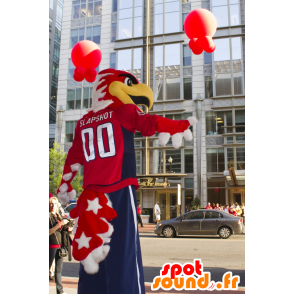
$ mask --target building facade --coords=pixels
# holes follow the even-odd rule
[[[57,109],[63,108],[63,117],[59,119],[60,127],[56,125],[55,138],[67,152],[70,148],[74,135],[75,124],[91,107],[92,84],[86,81],[78,82],[73,80],[74,67],[70,59],[71,49],[78,41],[86,39],[98,43],[102,53],[102,60],[97,70],[102,70],[110,67],[131,72],[139,81],[149,85],[154,92],[154,104],[150,113],[174,119],[184,119],[192,115],[200,119],[195,127],[191,128],[194,138],[191,142],[183,141],[182,148],[174,149],[169,141],[166,146],[160,147],[158,143],[158,134],[146,139],[138,131],[135,135],[135,142],[137,173],[141,185],[137,192],[137,201],[152,214],[155,202],[159,200],[163,219],[170,219],[186,209],[197,194],[204,208],[208,202],[226,204],[238,201],[245,203],[245,82],[245,29],[244,0],[209,0],[205,1],[151,0],[147,1],[139,0],[64,0],[58,83]],[[198,8],[205,8],[211,11],[217,19],[218,29],[213,39],[217,49],[212,53],[193,54],[188,46],[189,40],[183,30],[184,21],[189,12]]]
[[[49,0],[49,148],[52,147],[55,139],[56,107],[57,96],[58,82],[59,62],[60,58],[61,33],[62,24],[62,20],[63,0]]]

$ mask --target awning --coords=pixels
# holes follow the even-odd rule
[[[234,167],[232,167],[227,170],[225,170],[223,174],[224,174],[226,182],[227,182],[228,186],[244,186],[245,184],[245,170],[239,170],[235,171]]]

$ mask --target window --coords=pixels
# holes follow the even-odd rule
[[[49,32],[53,31],[52,30],[52,20],[49,16]]]
[[[183,66],[190,66],[192,65],[191,58],[191,51],[188,45],[183,45]]]
[[[240,21],[239,10],[240,12],[239,4],[239,0],[230,0],[230,25],[232,26],[236,25],[240,25]]]
[[[205,76],[205,98],[209,98],[213,97],[213,83],[212,76]]]
[[[180,5],[179,1],[168,0],[162,1],[164,0],[157,0],[156,2],[155,0],[154,11],[154,34],[161,34],[166,33],[179,32],[180,30],[180,14],[179,10],[180,8],[179,4]],[[164,26],[165,24],[165,32],[163,32],[163,9],[165,12],[165,18],[164,16],[165,21]]]
[[[118,39],[123,39],[135,37],[139,37],[143,35],[143,13],[142,0],[137,0],[135,1],[135,5],[133,8],[133,1],[131,0],[126,0],[124,1],[120,1],[119,3],[118,22]],[[134,14],[134,19],[133,17]]]
[[[185,178],[184,181],[185,187],[186,189],[189,188],[193,189],[194,187],[194,182],[193,178]]]
[[[225,170],[224,165],[224,148],[208,148],[206,149],[207,161],[207,172],[222,172]]]
[[[66,121],[65,124],[65,143],[68,143],[73,142],[74,135],[74,131],[76,126],[77,121]]]
[[[72,4],[72,19],[84,18],[86,15],[86,0],[79,0],[77,1],[73,1]]]
[[[116,69],[116,53],[110,53],[110,68]]]
[[[57,63],[59,63],[60,54],[60,50],[59,45],[58,47],[55,43],[54,45],[54,49],[53,60]]]
[[[236,127],[236,132],[245,132],[245,110],[235,110],[235,117],[236,123],[235,121],[236,126],[240,126],[241,127]]]
[[[243,89],[243,85],[242,80],[243,82],[242,65],[242,60],[241,55],[242,57],[241,38],[239,37],[234,37],[236,38],[231,38],[232,53],[233,73],[234,93],[236,95],[244,93]]]
[[[225,112],[226,122],[226,126],[233,126],[232,111],[227,111]],[[227,127],[226,129],[226,133],[233,133],[233,128],[231,128]]]
[[[49,52],[50,54],[51,46],[51,39],[49,37]]]
[[[51,85],[51,94],[49,106],[49,123],[54,124],[56,121],[56,110],[57,92],[57,87],[53,85]]]
[[[62,16],[63,8],[62,3],[61,5],[58,1],[57,3],[56,18],[58,19],[61,24],[62,20]]]
[[[184,99],[187,100],[192,100],[192,78],[183,78],[184,94]]]
[[[61,27],[56,21],[55,30],[55,41],[57,41],[57,43],[60,43],[61,39]]]
[[[52,76],[56,78],[57,80],[58,78],[58,65],[53,64]]]
[[[212,53],[208,53],[204,51],[203,50],[204,58],[204,64],[212,64]]]
[[[185,149],[184,152],[184,157],[185,169],[185,173],[192,173],[194,172],[193,167],[193,149]]]
[[[245,170],[245,147],[236,147],[237,166],[237,170]]]
[[[102,26],[95,26],[91,27],[87,27],[86,30],[86,40],[89,40],[95,42],[96,44],[100,44],[101,27]]]
[[[79,41],[84,40],[84,28],[80,28],[76,29],[72,29],[71,31],[70,48],[74,48],[72,47],[79,42]]]
[[[66,110],[80,109],[81,107],[81,88],[77,88],[79,89],[68,89],[67,92],[67,97]]]
[[[117,0],[112,0],[112,12],[117,12]]]
[[[224,129],[225,131],[224,125],[225,127],[225,113],[223,112],[215,112],[209,111],[207,112],[206,113],[206,135],[214,135],[223,134],[225,133]]]
[[[136,167],[136,174],[139,175],[141,174],[141,151],[135,151]]]
[[[224,177],[216,177],[208,176],[207,179],[207,196],[208,202],[213,203],[218,203],[221,207],[221,205],[226,204],[225,187],[225,181]]]
[[[185,215],[184,216],[184,220],[190,220],[199,219],[203,219],[204,217],[204,213],[203,211],[199,211],[197,212],[191,212]]]
[[[118,23],[112,23],[111,26],[111,42],[113,42],[117,39],[116,38],[117,24]]]
[[[178,150],[165,150],[166,154],[166,170],[167,174],[169,172],[181,173],[181,150],[177,149]],[[172,163],[168,162],[169,158],[173,159],[172,160]]]
[[[75,68],[71,60],[72,59],[69,59],[68,70],[68,79],[73,79],[73,76]]]
[[[49,0],[49,7],[52,11],[54,8],[54,0]]]
[[[223,215],[221,213],[214,211],[205,211],[205,219],[210,219],[219,218],[223,218]]]
[[[102,1],[100,0],[88,0],[88,10],[87,17],[93,16],[96,15],[101,15],[102,13]]]
[[[228,168],[233,167],[234,167],[234,148],[227,148],[227,166]]]
[[[217,22],[217,27],[220,27],[229,26],[228,17],[228,9],[227,0],[212,0],[212,12],[216,18]]]
[[[184,23],[186,18],[189,13],[182,13],[182,20],[183,32],[184,30]]]
[[[84,88],[83,95],[83,108],[86,109],[91,107],[92,93],[93,87],[87,87],[89,88]]]

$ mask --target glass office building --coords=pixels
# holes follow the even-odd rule
[[[57,109],[61,107],[65,110],[60,128],[56,126],[55,138],[67,152],[73,140],[76,122],[91,108],[92,84],[86,81],[78,82],[73,80],[74,67],[70,58],[71,48],[80,40],[91,40],[99,45],[102,53],[102,60],[97,71],[111,67],[132,73],[141,82],[149,85],[154,92],[154,104],[150,113],[176,120],[196,116],[200,121],[191,129],[195,138],[191,142],[183,141],[181,149],[174,149],[170,141],[163,147],[159,147],[158,134],[146,139],[138,131],[135,135],[135,145],[137,172],[141,187],[137,190],[137,201],[152,214],[155,202],[159,200],[162,211],[162,219],[168,219],[176,216],[180,211],[184,212],[196,195],[201,199],[202,207],[206,206],[207,202],[225,204],[236,202],[245,202],[245,29],[244,0],[210,0],[206,1],[142,0],[64,0],[58,84]],[[188,46],[189,40],[183,30],[184,21],[189,12],[198,8],[204,8],[212,11],[217,20],[218,27],[214,39],[216,50],[212,53],[193,54]],[[177,204],[180,197],[181,207]]]

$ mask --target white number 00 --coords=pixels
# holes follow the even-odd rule
[[[99,155],[102,158],[111,157],[115,155],[116,153],[115,145],[114,143],[113,128],[112,124],[108,122],[97,127],[97,143]],[[94,141],[94,129],[92,128],[87,128],[82,130],[82,137],[84,154],[87,162],[94,160],[96,158],[95,154]],[[106,129],[109,148],[109,151],[105,151],[105,145],[104,147],[103,137],[102,133],[103,129]],[[89,155],[86,147],[86,134],[88,134],[89,138],[88,143],[89,151]]]

